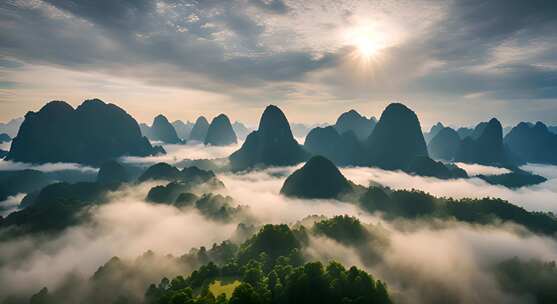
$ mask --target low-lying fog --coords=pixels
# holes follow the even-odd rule
[[[312,238],[305,254],[313,259],[324,260],[335,259],[347,264],[365,267],[376,277],[386,281],[396,301],[406,303],[433,303],[441,298],[441,302],[519,302],[524,299],[510,297],[500,290],[489,269],[493,264],[514,256],[547,260],[557,260],[557,242],[552,238],[523,233],[511,225],[501,226],[477,226],[459,223],[387,222],[363,212],[354,205],[331,200],[310,200],[288,199],[278,194],[285,178],[295,167],[265,169],[243,174],[221,173],[217,174],[227,187],[220,193],[233,197],[238,204],[247,205],[257,223],[293,223],[313,214],[329,216],[346,214],[358,217],[365,223],[382,226],[390,242],[381,262],[368,267],[353,249],[324,238]],[[44,286],[55,289],[69,273],[87,278],[100,266],[114,256],[132,259],[148,250],[178,256],[187,252],[193,247],[208,246],[233,236],[237,223],[225,224],[211,221],[194,211],[182,211],[171,206],[150,204],[143,201],[152,184],[143,184],[125,188],[111,194],[111,202],[92,210],[92,219],[90,223],[69,229],[52,239],[23,238],[0,245],[0,295],[9,292],[34,293]],[[361,185],[368,185],[371,180],[396,189],[420,189],[438,196],[467,197],[500,197],[531,210],[557,211],[557,166],[528,165],[523,168],[546,177],[548,181],[540,185],[513,190],[499,186],[492,186],[477,178],[449,180],[412,176],[401,172],[386,171],[375,168],[342,168],[347,178]],[[183,159],[212,158],[226,157],[238,147],[209,147],[189,144],[181,146],[165,146],[168,155],[145,158],[127,158],[126,162],[145,164],[160,162],[177,163]],[[504,169],[472,165],[464,167],[472,175],[489,173],[504,173]],[[0,171],[15,167],[13,163],[0,162]],[[68,169],[66,165],[54,164],[60,168]],[[44,170],[56,167],[42,166]]]
[[[189,142],[184,145],[170,144],[172,145],[162,145],[167,153],[165,155],[161,155],[148,157],[126,157],[121,160],[124,162],[134,164],[153,164],[159,162],[165,162],[170,164],[174,164],[186,159],[208,159],[225,158],[241,147],[242,141],[234,145],[222,146],[206,146],[202,143],[198,142]]]
[[[557,213],[557,166],[543,165],[525,165],[520,168],[546,177],[547,181],[537,185],[515,189],[511,189],[503,186],[491,185],[484,181],[478,178],[445,180],[429,177],[413,176],[400,171],[387,171],[376,168],[345,168],[341,170],[349,180],[366,186],[371,180],[395,189],[419,189],[437,196],[460,198],[468,197],[472,198],[493,197],[501,198],[531,211],[549,211]],[[493,172],[505,172],[498,168],[492,168]],[[484,167],[481,171],[485,172],[487,171]]]
[[[74,163],[49,163],[37,165],[25,163],[18,162],[14,162],[6,160],[0,159],[0,171],[6,171],[19,170],[32,169],[44,172],[66,171],[76,171],[94,173],[98,171],[98,168],[95,168]]]

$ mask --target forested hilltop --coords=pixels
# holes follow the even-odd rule
[[[201,303],[386,303],[392,303],[386,284],[354,266],[348,268],[332,260],[325,264],[313,260],[303,253],[309,244],[309,238],[322,235],[342,242],[357,249],[365,242],[377,237],[356,219],[342,216],[320,221],[308,229],[299,224],[295,230],[286,225],[265,225],[252,237],[244,234],[254,228],[240,225],[237,234],[248,238],[244,242],[226,241],[207,250],[203,247],[180,257],[157,257],[153,252],[148,252],[130,264],[116,257],[97,270],[90,280],[79,281],[69,280],[60,288],[51,291],[46,287],[31,297],[30,303],[35,304],[59,303],[72,299],[80,303],[135,303],[158,304]],[[192,269],[189,273],[179,273],[173,278],[164,277],[157,283],[148,283],[155,277],[147,269],[161,263],[171,265],[164,272],[168,274],[176,273],[176,269]],[[28,303],[23,299],[7,299],[4,303]]]

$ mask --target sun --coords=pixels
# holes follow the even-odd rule
[[[346,29],[344,36],[344,43],[345,45],[354,49],[353,55],[361,61],[365,63],[378,60],[382,52],[387,46],[387,40],[385,37],[385,32],[381,30],[378,26],[371,24],[366,24]]]
[[[372,57],[376,56],[381,48],[381,46],[375,41],[370,37],[364,36],[360,37],[359,37],[354,41],[354,45],[361,56],[364,58],[370,59]]]

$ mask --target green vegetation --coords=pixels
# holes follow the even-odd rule
[[[436,161],[426,156],[417,156],[410,164],[405,170],[407,172],[411,174],[415,174],[421,176],[425,176],[434,177],[442,179],[461,178],[467,178],[468,176],[464,170],[453,164],[445,164],[439,161]]]
[[[502,185],[509,188],[517,188],[525,186],[529,186],[534,185],[547,181],[547,179],[539,175],[533,174],[529,172],[518,169],[513,170],[515,171],[509,173],[498,175],[479,175],[478,177],[484,180],[490,184],[497,185]]]
[[[356,218],[344,215],[345,216],[337,216],[331,219],[328,219],[315,223],[312,230],[318,235],[324,235],[343,244],[359,244],[370,240],[371,236],[364,226]]]
[[[4,201],[10,196],[20,193],[30,193],[39,190],[52,182],[47,176],[46,174],[40,171],[32,170],[26,169],[28,170],[12,171],[0,171],[0,201]]]
[[[280,191],[284,195],[294,197],[316,199],[322,199],[337,198],[341,195],[351,191],[353,187],[350,182],[346,179],[332,162],[323,156],[314,156],[301,168],[292,173],[285,181]]]
[[[13,213],[4,219],[0,221],[0,228],[13,227],[19,228],[19,232],[40,232],[57,231],[72,225],[79,224],[85,219],[86,215],[78,212],[88,206],[104,202],[106,193],[113,188],[110,186],[97,183],[82,182],[73,184],[65,183],[58,183],[49,185],[44,188],[36,195],[29,195],[27,202],[29,206],[22,210]],[[12,237],[16,235],[12,233]]]
[[[81,224],[88,219],[88,208],[97,205],[107,203],[106,194],[119,188],[121,184],[128,177],[126,169],[117,163],[113,162],[102,168],[98,175],[98,182],[54,183],[46,186],[39,191],[34,190],[51,182],[42,172],[31,170],[15,171],[0,175],[0,200],[5,186],[15,189],[19,192],[33,191],[23,199],[22,204],[25,208],[11,214],[5,218],[0,218],[0,228],[13,228],[14,232],[9,234],[4,234],[6,238],[15,237],[24,233],[56,232],[73,225]],[[180,207],[193,205],[210,219],[226,221],[241,214],[245,214],[245,206],[231,207],[231,198],[208,194],[198,198],[189,192],[196,186],[205,185],[212,189],[224,187],[223,183],[217,179],[212,171],[205,171],[192,166],[180,170],[165,163],[159,163],[149,167],[137,181],[158,180],[167,180],[171,182],[165,186],[157,186],[151,189],[147,197],[148,201],[173,204]],[[20,184],[20,188],[13,186],[14,182]]]
[[[554,287],[557,286],[557,268],[555,262],[545,262],[537,260],[523,261],[517,258],[514,258],[503,262],[498,265],[495,270],[496,277],[499,283],[505,291],[522,296],[528,296],[532,298],[534,303],[543,304],[557,303],[557,289]]]
[[[212,294],[217,296],[217,297],[223,294],[225,295],[227,299],[231,298],[234,291],[237,287],[241,285],[241,283],[239,280],[235,280],[231,282],[222,284],[224,282],[220,280],[216,280],[209,285],[209,290]]]
[[[393,191],[387,188],[377,187],[371,187],[360,197],[360,206],[370,212],[383,212],[386,217],[391,218],[401,217],[413,219],[420,218],[428,218],[455,219],[460,221],[478,224],[494,224],[502,222],[510,222],[524,226],[533,232],[551,235],[557,233],[557,219],[552,213],[531,212],[501,199],[493,198],[471,199],[467,198],[457,200],[450,198],[438,198],[419,190],[399,190]]]
[[[255,235],[241,246],[237,257],[220,266],[211,262],[195,271],[187,278],[179,276],[171,280],[163,278],[158,285],[151,284],[145,295],[146,302],[151,304],[198,303],[337,303],[392,303],[385,284],[363,271],[355,267],[346,270],[340,263],[332,262],[325,267],[319,262],[304,263],[299,254],[300,247],[303,242],[296,237],[296,232],[291,230],[285,225],[266,225]],[[238,286],[226,287],[234,290],[229,298],[223,294],[216,296],[213,292],[216,286],[222,286],[219,281],[228,277],[237,277],[242,279],[234,282]]]

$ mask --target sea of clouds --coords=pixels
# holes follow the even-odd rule
[[[328,217],[345,214],[357,217],[364,223],[384,230],[389,243],[380,262],[371,265],[363,261],[357,250],[323,237],[311,237],[309,246],[304,253],[310,259],[325,261],[333,259],[343,262],[347,266],[356,265],[369,271],[377,278],[386,281],[397,303],[446,303],[450,302],[473,303],[524,303],[527,299],[512,297],[500,289],[491,271],[494,264],[515,256],[527,259],[557,260],[557,243],[554,238],[526,233],[512,225],[492,226],[481,226],[452,222],[445,223],[388,221],[364,212],[355,205],[334,200],[309,200],[285,198],[278,193],[286,177],[300,166],[273,168],[238,174],[218,173],[217,177],[223,181],[226,187],[218,192],[232,197],[237,204],[248,206],[256,224],[273,223],[293,224],[311,215],[324,215]],[[0,295],[10,293],[31,294],[46,286],[54,291],[70,274],[88,278],[113,256],[132,259],[151,249],[159,254],[181,255],[196,247],[205,246],[231,238],[238,223],[225,224],[209,220],[194,210],[181,210],[171,206],[150,204],[144,201],[147,193],[153,183],[128,186],[111,194],[109,203],[92,208],[90,221],[49,238],[23,237],[0,244]],[[447,180],[414,176],[398,171],[387,171],[375,168],[341,168],[342,173],[353,182],[366,186],[372,181],[397,189],[420,189],[438,196],[465,197],[500,197],[529,210],[557,211],[557,166],[527,165],[522,168],[546,177],[548,181],[539,185],[512,190],[504,187],[489,185],[478,178]],[[163,156],[143,158],[125,158],[127,162],[145,165],[163,161],[177,164],[183,159],[208,159],[225,157],[239,147],[205,147],[201,145],[164,146],[169,153]],[[470,175],[505,172],[499,167],[464,166]],[[2,162],[0,168],[15,164]]]

